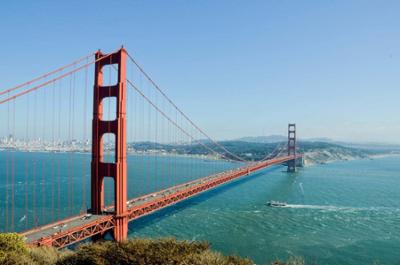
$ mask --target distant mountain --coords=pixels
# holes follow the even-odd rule
[[[257,136],[253,137],[249,136],[250,137],[243,137],[235,140],[239,141],[254,143],[274,143],[278,142],[287,141],[287,136],[277,135],[270,135],[268,136]]]
[[[377,150],[386,150],[399,151],[400,149],[400,145],[396,144],[375,143],[371,142],[372,143],[357,143],[345,142],[335,141],[331,143],[333,143],[346,147],[356,148],[360,149]]]
[[[282,148],[282,141],[273,143],[266,143],[242,141],[234,140],[236,141],[221,141],[218,143],[231,152],[231,154],[213,143],[171,143],[167,144],[163,143],[142,142],[128,143],[128,152],[141,154],[167,154],[205,156],[216,156],[212,150],[223,154],[223,157],[234,160],[238,160],[237,157],[244,160],[253,161],[261,160],[269,155],[278,153],[285,154],[286,150]],[[400,154],[400,150],[386,149],[383,148],[377,149],[358,148],[340,145],[335,143],[331,143],[314,141],[300,141],[298,147],[298,152],[304,154],[305,164],[321,164],[341,160],[347,160],[369,158],[377,156],[392,154]],[[267,140],[275,139],[275,141],[282,139],[287,140],[282,136],[274,138],[270,137]],[[261,138],[256,138],[258,142]],[[254,138],[250,138],[252,141]]]
[[[318,137],[316,138],[303,138],[299,139],[299,142],[327,143],[339,145],[345,147],[355,148],[359,149],[378,150],[392,150],[396,151],[400,150],[400,145],[396,144],[390,144],[374,142],[350,142],[333,140],[333,139],[325,137]],[[287,136],[279,135],[271,135],[269,136],[243,137],[233,141],[239,141],[251,143],[275,143],[280,142],[287,141]]]
[[[235,140],[238,141],[248,142],[255,143],[275,143],[285,141],[287,141],[287,136],[281,135],[271,135],[267,136],[257,136],[253,137],[249,136],[250,137],[243,137]],[[315,138],[299,139],[302,141],[316,142],[335,143],[339,143],[327,137],[321,137],[319,138]]]
[[[305,141],[314,142],[318,142],[329,143],[339,145],[345,147],[373,150],[391,150],[396,151],[400,150],[400,145],[396,144],[392,144],[375,142],[355,142],[341,141],[333,140],[329,138],[310,138],[306,139],[300,139],[300,141],[307,142]]]
[[[303,141],[318,142],[334,143],[336,142],[336,141],[326,137],[320,137],[318,138],[311,138],[303,139]]]

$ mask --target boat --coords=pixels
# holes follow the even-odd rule
[[[269,201],[268,203],[267,201],[267,206],[274,207],[283,207],[287,206],[287,203],[285,202],[273,201]]]

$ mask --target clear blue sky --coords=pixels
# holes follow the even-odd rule
[[[1,5],[0,80],[2,89],[14,85],[99,48],[105,51],[111,51],[123,44],[145,67],[161,86],[188,115],[216,139],[227,139],[251,135],[286,134],[287,122],[297,122],[300,137],[330,137],[338,140],[400,142],[400,1],[349,1],[286,1],[280,0],[242,1],[64,1],[3,1]]]

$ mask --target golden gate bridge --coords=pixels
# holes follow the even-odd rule
[[[61,248],[91,238],[101,238],[110,231],[116,241],[127,239],[129,222],[224,184],[250,175],[254,172],[275,165],[286,164],[290,173],[296,171],[296,163],[303,155],[296,153],[296,124],[288,124],[288,143],[278,145],[270,152],[266,151],[262,159],[248,161],[243,154],[231,151],[223,144],[214,140],[188,117],[166,94],[126,49],[122,48],[107,54],[97,51],[22,84],[0,91],[1,142],[0,169],[3,198],[1,202],[3,222],[0,227],[3,232],[18,232],[23,235],[27,243],[33,245],[47,245]],[[91,153],[90,162],[84,153]]]

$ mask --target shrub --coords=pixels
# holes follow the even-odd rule
[[[13,252],[26,254],[27,253],[27,249],[25,244],[21,236],[15,233],[0,233],[0,251],[9,252]]]
[[[80,246],[74,254],[66,256],[59,261],[56,265],[79,265],[83,264],[96,265],[126,264],[151,265],[194,265],[198,264],[213,265],[250,265],[253,263],[248,260],[242,259],[238,257],[226,257],[221,254],[213,252],[209,250],[209,244],[204,242],[198,242],[178,241],[174,239],[160,239],[156,240],[142,239],[136,239],[119,243],[109,242],[110,241],[93,244],[88,244]]]
[[[69,254],[72,252],[64,250],[62,251],[58,251],[57,249],[50,247],[44,246],[42,247],[38,247],[30,248],[29,251],[29,255],[33,263],[39,265],[53,265],[57,263],[57,261]]]
[[[155,240],[147,239],[138,239],[119,242],[104,241],[90,244],[84,244],[80,246],[74,251],[59,251],[54,248],[48,247],[28,248],[21,237],[16,234],[0,234],[0,265],[112,265],[117,264],[126,265],[130,264],[139,265],[249,265],[253,264],[250,260],[232,256],[225,256],[219,253],[211,251],[207,242],[200,242],[178,241],[175,239],[159,239]]]
[[[13,265],[32,264],[28,254],[28,251],[22,237],[15,233],[2,233],[0,236],[0,265]]]

